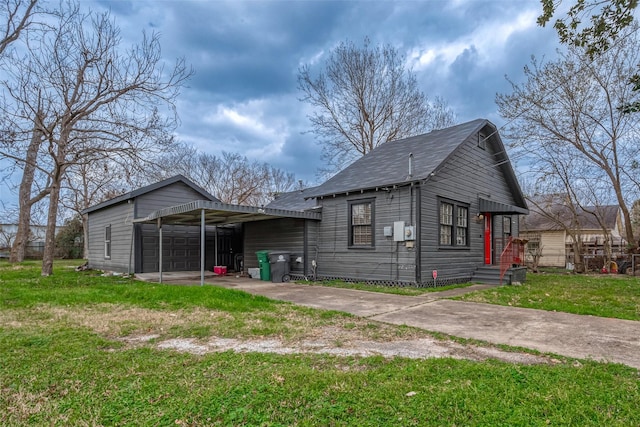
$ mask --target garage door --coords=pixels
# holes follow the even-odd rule
[[[199,235],[188,235],[193,233],[182,232],[178,236],[176,232],[172,232],[169,236],[163,236],[163,271],[196,271],[200,270],[200,239]],[[158,255],[159,251],[158,236],[143,234],[142,239],[142,272],[158,272]]]

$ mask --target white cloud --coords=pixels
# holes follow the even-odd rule
[[[429,67],[437,63],[446,67],[450,65],[467,49],[473,46],[479,54],[480,63],[484,65],[499,63],[505,46],[514,34],[526,31],[536,27],[536,20],[538,13],[534,10],[524,10],[512,19],[501,19],[484,23],[476,27],[474,31],[469,34],[463,35],[454,41],[432,42],[434,41],[423,42],[408,53],[407,58],[414,70],[418,71]]]
[[[280,154],[289,135],[289,131],[285,117],[266,117],[264,113],[270,108],[265,100],[252,100],[247,102],[230,105],[218,105],[214,112],[204,117],[203,124],[212,128],[214,134],[216,128],[223,129],[235,135],[236,141],[241,141],[243,149],[240,153],[252,159],[267,160]],[[226,151],[234,151],[227,146]]]

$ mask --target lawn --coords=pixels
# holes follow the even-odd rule
[[[369,338],[383,341],[405,336],[420,336],[421,331],[375,323],[339,313],[313,310],[212,286],[176,286],[141,283],[119,277],[102,277],[90,272],[75,273],[66,263],[57,263],[54,276],[41,278],[36,262],[13,266],[0,262],[0,424],[9,426],[54,425],[189,425],[311,426],[346,425],[370,426],[453,425],[529,426],[534,425],[619,426],[640,425],[637,403],[640,399],[640,379],[637,370],[623,366],[559,358],[553,364],[521,365],[490,360],[482,362],[452,359],[419,359],[292,354],[287,355],[232,352],[193,354],[158,349],[153,341],[175,336],[205,340],[212,336],[244,339],[248,337],[295,340],[320,328],[330,328],[335,332],[359,330]],[[122,338],[152,333],[158,338],[135,346]]]
[[[640,321],[640,278],[626,275],[587,275],[540,273],[536,274],[528,273],[526,283],[516,286],[503,286],[472,293],[456,298],[460,300],[556,311],[578,314]]]

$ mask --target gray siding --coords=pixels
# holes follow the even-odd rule
[[[131,201],[127,201],[88,213],[89,235],[89,264],[90,268],[126,273],[158,271],[158,231],[155,225],[139,225],[134,237],[133,219],[142,218],[156,210],[204,198],[201,194],[182,182],[177,182],[141,195]],[[165,226],[163,233],[163,271],[191,270],[200,269],[200,243],[199,227],[179,227]],[[111,235],[112,244],[111,259],[104,259],[104,245],[105,227],[110,224],[112,228]]]
[[[181,182],[177,182],[142,195],[136,198],[136,218],[143,218],[152,212],[161,209],[197,200],[203,200],[203,196],[199,193],[187,185]]]
[[[367,192],[358,194],[320,199],[322,210],[322,221],[319,228],[318,244],[318,275],[322,277],[332,277],[363,281],[380,281],[392,283],[415,283],[416,248],[411,248],[404,242],[396,242],[392,237],[384,237],[384,226],[393,227],[395,221],[404,221],[406,225],[415,225],[415,207],[416,187],[407,186],[402,188]],[[348,240],[349,201],[374,198],[374,218],[375,248],[350,248]]]
[[[124,273],[133,272],[132,241],[132,237],[133,227],[132,223],[133,217],[133,204],[125,202],[89,214],[88,221],[89,233],[89,251],[88,262],[90,268]],[[104,247],[105,239],[105,230],[108,225],[111,225],[111,258],[106,260]]]
[[[438,270],[438,280],[443,281],[470,278],[477,267],[484,264],[484,223],[476,221],[479,197],[511,205],[515,203],[513,197],[500,168],[496,165],[495,154],[492,144],[488,144],[484,150],[478,147],[476,138],[472,138],[464,143],[437,173],[421,186],[421,275],[423,283],[433,283],[432,274],[433,270]],[[440,197],[469,205],[469,248],[453,248],[439,247],[439,201]],[[502,234],[502,216],[493,215],[494,237]],[[517,214],[512,216],[512,234],[517,235]]]
[[[291,251],[291,255],[290,270],[292,274],[301,275],[305,275],[305,263],[309,266],[310,261],[305,258],[305,224],[306,220],[289,218],[277,219],[245,223],[244,228],[244,265],[245,269],[258,267],[256,251],[263,250]],[[295,262],[297,257],[302,257],[302,263]]]

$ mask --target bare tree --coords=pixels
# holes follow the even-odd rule
[[[383,143],[445,127],[454,123],[454,114],[440,97],[432,103],[419,88],[415,75],[405,67],[405,57],[391,45],[371,47],[369,38],[365,38],[363,47],[359,47],[350,42],[341,44],[335,48],[325,62],[323,71],[315,75],[308,64],[300,68],[298,74],[298,87],[302,94],[301,100],[314,108],[310,118],[312,129],[323,148],[323,155],[328,164],[328,172],[334,172]]]
[[[12,229],[7,227],[0,224],[0,249],[10,248],[12,245],[16,235],[16,232]]]
[[[536,165],[535,171],[546,171],[567,180],[568,188],[574,188],[577,179],[600,183],[606,182],[609,192],[620,207],[623,217],[626,241],[633,242],[633,231],[627,201],[637,195],[640,187],[632,185],[632,176],[640,155],[638,143],[638,118],[633,115],[624,114],[618,107],[640,96],[624,81],[639,61],[638,44],[635,35],[631,35],[592,60],[580,48],[570,48],[567,54],[556,61],[541,65],[534,59],[531,66],[525,68],[526,82],[520,85],[512,83],[512,94],[498,94],[496,99],[501,115],[509,121],[503,133],[511,142],[511,147]],[[580,167],[581,177],[569,170]]]
[[[63,207],[73,213],[73,218],[81,218],[83,230],[83,256],[86,257],[88,253],[88,215],[82,215],[83,210],[101,202],[125,193],[127,188],[134,186],[132,178],[137,171],[135,163],[121,164],[111,159],[104,160],[74,165],[67,169],[66,175],[62,185],[60,202]]]
[[[2,0],[0,3],[0,14],[1,18],[0,27],[0,56],[4,54],[9,45],[16,41],[20,38],[22,32],[26,30],[32,23],[31,19],[33,16],[38,0]]]
[[[260,206],[267,204],[273,200],[278,194],[292,190],[296,183],[294,174],[288,173],[263,162],[255,161],[251,162],[248,158],[237,153],[222,152],[220,156],[198,152],[193,147],[183,146],[180,150],[176,150],[164,158],[161,163],[165,166],[157,169],[153,175],[153,179],[163,179],[175,174],[179,173],[187,177],[224,202],[232,204]]]
[[[640,239],[640,199],[636,199],[632,205],[631,211],[632,223],[635,231],[634,238],[635,238],[634,242]],[[640,247],[640,243],[636,246]]]
[[[174,101],[183,82],[191,73],[182,60],[178,60],[172,69],[164,70],[158,34],[144,35],[141,43],[126,50],[121,46],[119,30],[108,13],[81,13],[77,5],[68,2],[65,9],[60,11],[57,22],[40,37],[29,41],[29,49],[26,57],[14,61],[10,72],[13,80],[6,84],[14,109],[5,108],[6,122],[16,127],[18,136],[26,124],[36,125],[43,138],[37,157],[36,167],[48,176],[49,208],[42,271],[43,276],[52,274],[55,229],[62,186],[68,169],[74,166],[116,158],[129,159],[134,162],[172,142],[166,135],[177,123]],[[14,141],[3,154],[15,161],[25,163],[18,141]],[[33,119],[40,110],[43,116],[42,120]]]

